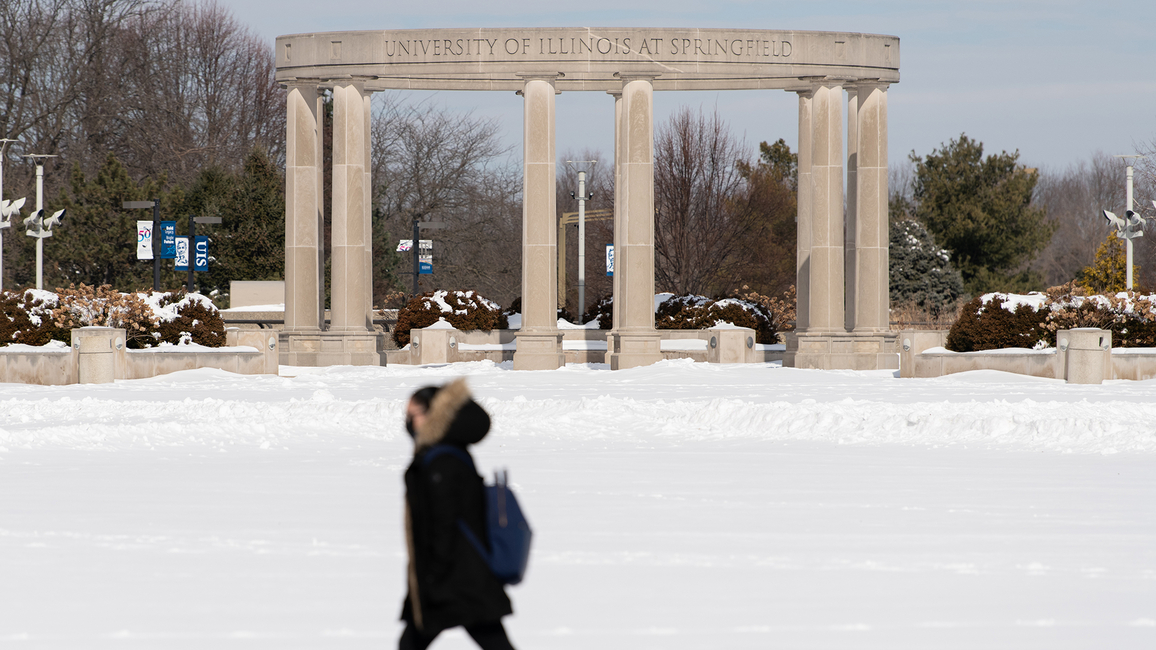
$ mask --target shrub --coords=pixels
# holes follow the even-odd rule
[[[519,297],[514,299],[510,306],[503,311],[504,315],[511,316],[516,314],[520,315],[522,311],[522,304],[521,297]],[[563,319],[574,324],[574,316],[564,306],[556,310],[557,314],[557,318]]]
[[[199,294],[186,294],[183,290],[176,293],[122,293],[112,290],[109,285],[94,287],[82,284],[58,290],[57,303],[52,312],[52,319],[61,339],[65,339],[71,329],[78,327],[99,326],[124,328],[127,347],[137,349],[151,347],[162,342],[177,344],[194,343],[211,347],[222,347],[226,340],[224,323],[217,309],[208,298]]]
[[[57,301],[56,295],[48,292],[33,290],[28,290],[22,293],[0,292],[0,345],[19,344],[38,346],[44,345],[54,338],[63,340],[65,333],[58,328],[52,316],[52,311]]]
[[[403,308],[399,310],[397,324],[393,333],[393,339],[400,348],[410,343],[410,330],[428,327],[443,318],[458,330],[483,330],[504,329],[508,327],[507,317],[498,304],[491,301],[472,291],[441,291],[429,292],[415,297]]]
[[[170,343],[175,345],[193,343],[209,347],[223,347],[226,341],[225,326],[218,309],[210,299],[200,294],[189,294],[182,291],[175,294],[167,293],[149,295],[149,299],[155,303],[156,324],[154,340]]]
[[[1004,306],[1006,296],[999,294],[988,294],[970,301],[964,306],[956,323],[951,327],[947,339],[947,348],[954,351],[963,352],[1015,347],[1032,348],[1044,338],[1043,320],[1045,315],[1030,305],[1022,303],[1017,305],[1013,312]]]
[[[1048,290],[1047,312],[1044,324],[1044,336],[1049,345],[1056,345],[1056,331],[1080,327],[1094,327],[1113,331],[1113,347],[1156,347],[1156,301],[1153,296],[1141,296],[1132,291],[1106,295],[1086,295],[1086,289],[1075,281]]]
[[[735,298],[712,300],[702,296],[688,295],[684,296],[672,296],[659,304],[655,317],[655,325],[657,329],[707,329],[725,321],[737,326],[754,329],[757,333],[756,338],[759,343],[776,343],[778,333],[773,324],[773,317],[769,310],[761,304]]]
[[[599,328],[603,330],[608,330],[612,328],[613,324],[613,295],[607,295],[598,300],[582,317],[583,323],[587,323],[596,320],[599,324]]]
[[[110,285],[92,286],[81,283],[79,287],[72,285],[67,289],[57,289],[58,303],[52,314],[56,326],[66,332],[78,327],[95,326],[124,328],[126,332],[127,346],[131,348],[147,347],[155,341],[156,318],[150,305],[138,294],[132,293],[126,294],[113,290]]]

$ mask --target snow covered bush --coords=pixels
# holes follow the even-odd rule
[[[49,292],[30,289],[20,293],[0,292],[0,345],[19,344],[38,346],[46,345],[52,338],[64,339],[51,315],[57,301],[56,295]]]
[[[608,295],[599,299],[582,317],[583,324],[597,320],[600,329],[607,330],[611,329],[613,325],[613,295]]]
[[[1025,301],[1009,301],[1007,296],[999,294],[988,294],[969,301],[963,308],[959,318],[951,328],[946,341],[946,348],[958,352],[965,352],[1005,348],[1033,348],[1043,337],[1043,314],[1039,313],[1033,305]]]
[[[145,347],[152,341],[156,323],[152,308],[139,294],[118,292],[109,285],[93,286],[82,284],[57,290],[57,303],[52,315],[57,327],[65,333],[77,327],[95,326],[125,328],[128,347]]]
[[[142,294],[152,307],[157,319],[155,340],[176,345],[192,343],[210,347],[220,347],[225,345],[226,338],[224,322],[217,308],[209,298],[200,294],[189,294],[181,292],[176,294],[170,293]]]
[[[521,297],[517,297],[511,304],[510,306],[503,311],[507,316],[520,315],[522,311],[522,304]],[[576,322],[572,314],[564,307],[557,309],[557,317],[572,323],[581,324]]]
[[[705,329],[724,323],[754,329],[757,333],[756,338],[759,343],[776,343],[778,333],[774,325],[774,318],[768,309],[759,303],[735,298],[728,298],[717,300],[695,295],[671,296],[658,305],[655,315],[655,328],[660,329]]]
[[[963,308],[960,317],[950,330],[947,341],[947,348],[959,352],[1015,347],[1031,348],[1040,345],[1055,346],[1057,331],[1081,327],[1094,327],[1112,331],[1114,347],[1156,347],[1156,295],[1143,296],[1130,291],[1110,295],[1086,295],[1083,288],[1073,282],[1049,289],[1046,293],[1017,294],[988,294],[972,300]]]
[[[420,329],[433,325],[442,317],[458,330],[483,330],[504,329],[508,327],[507,317],[498,304],[485,298],[473,291],[440,291],[428,292],[414,298],[398,312],[397,324],[392,335],[399,348],[409,344],[411,329]]]
[[[114,290],[108,285],[97,287],[82,284],[58,290],[52,315],[55,325],[62,333],[61,340],[67,340],[70,329],[87,326],[117,327],[126,330],[127,344],[130,348],[147,348],[161,343],[180,344],[194,343],[211,347],[222,347],[225,342],[224,322],[217,309],[207,297],[195,294],[161,292],[123,293]]]

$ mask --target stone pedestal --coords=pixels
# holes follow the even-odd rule
[[[899,356],[896,352],[897,333],[861,334],[845,332],[840,334],[788,333],[783,365],[787,367],[819,369],[875,370],[880,369],[899,369]]]
[[[1103,380],[1112,377],[1111,349],[1112,345],[1111,331],[1094,328],[1077,328],[1070,330],[1057,332],[1057,344],[1061,352],[1066,352],[1065,367],[1065,376],[1067,383],[1080,384],[1102,384]]]
[[[337,365],[365,366],[370,365],[384,365],[380,338],[385,335],[376,333],[330,332],[301,333],[297,332],[281,332],[279,363],[283,365],[315,367]]]
[[[72,347],[77,354],[78,383],[84,384],[93,383],[111,383],[118,377],[124,377],[126,333],[124,329],[108,327],[82,327],[71,330]]]
[[[707,362],[712,363],[726,364],[749,363],[756,361],[755,347],[756,343],[756,333],[753,329],[742,327],[730,327],[726,328],[708,328]]]

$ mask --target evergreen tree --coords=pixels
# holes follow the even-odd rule
[[[916,168],[913,189],[916,216],[950,253],[961,272],[966,290],[973,295],[994,291],[1019,291],[1042,288],[1042,276],[1021,268],[1049,243],[1056,226],[1046,221],[1045,210],[1032,205],[1032,194],[1039,174],[1018,164],[1019,152],[984,156],[982,143],[968,138],[965,134],[923,158],[910,154]]]
[[[198,227],[198,233],[209,236],[209,271],[197,274],[196,280],[203,291],[217,290],[228,293],[231,280],[257,281],[282,280],[284,276],[284,194],[282,174],[270,161],[264,151],[255,149],[247,156],[240,174],[234,176],[217,167],[202,170],[189,192],[178,229],[183,232],[187,229],[187,216],[220,216],[222,224]]]
[[[99,286],[107,283],[120,292],[152,288],[153,278],[152,262],[136,258],[138,220],[152,220],[152,210],[122,208],[122,202],[160,199],[162,219],[171,219],[176,205],[183,199],[180,190],[165,190],[163,180],[148,179],[140,183],[133,180],[122,163],[109,153],[94,179],[88,179],[78,166],[74,166],[69,188],[50,204],[49,211],[64,208],[68,210],[61,226],[53,229],[53,237],[46,239],[44,246],[44,284],[47,289],[82,283]]]
[[[1099,247],[1092,265],[1084,268],[1080,273],[1077,279],[1078,284],[1092,294],[1115,294],[1126,290],[1126,256],[1125,243],[1114,230]],[[1138,279],[1140,269],[1139,265],[1133,264],[1133,277]]]
[[[937,246],[931,234],[917,221],[910,219],[899,219],[890,221],[890,248],[889,255],[890,301],[893,306],[913,303],[935,315],[945,308],[957,302],[963,293],[963,282],[960,274],[950,261],[950,252]]]

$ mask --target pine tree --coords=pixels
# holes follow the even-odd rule
[[[893,306],[913,303],[934,314],[955,303],[963,293],[963,282],[959,272],[951,262],[949,252],[935,245],[934,239],[922,225],[913,219],[897,219],[890,222],[890,249],[889,253],[890,301]]]
[[[916,165],[912,196],[916,204],[915,215],[950,253],[961,272],[967,291],[974,295],[994,291],[1042,289],[1042,276],[1021,268],[1049,243],[1056,226],[1046,221],[1045,210],[1032,204],[1032,193],[1038,179],[1038,172],[1020,165],[1018,152],[984,156],[982,143],[963,135],[923,158],[912,153],[911,159]]]
[[[78,166],[74,166],[69,188],[50,204],[49,210],[68,209],[63,223],[53,230],[53,237],[46,239],[44,246],[44,262],[45,288],[67,287],[72,283],[98,286],[108,284],[118,291],[133,291],[152,287],[153,275],[152,261],[137,260],[137,221],[152,219],[152,210],[124,209],[122,202],[160,199],[162,219],[169,220],[174,213],[174,206],[182,200],[181,191],[164,189],[164,180],[148,179],[139,183],[133,180],[122,163],[110,152],[95,178],[88,179]]]
[[[1113,230],[1108,237],[1098,248],[1093,264],[1083,269],[1077,279],[1077,283],[1090,293],[1095,294],[1115,294],[1126,290],[1126,256],[1125,243]],[[1133,264],[1133,277],[1138,279],[1140,269],[1139,265]]]

